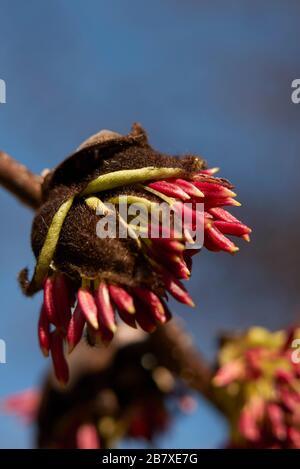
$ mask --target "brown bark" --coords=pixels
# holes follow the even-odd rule
[[[16,161],[3,151],[0,151],[0,184],[6,189],[20,200],[24,204],[33,209],[38,208],[41,202],[41,189],[42,177],[34,174],[28,170],[25,166]]]

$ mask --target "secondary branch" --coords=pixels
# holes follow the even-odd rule
[[[31,172],[23,165],[14,160],[14,159],[4,152],[0,151],[0,184],[6,189],[20,200],[24,204],[33,209],[37,209],[41,202],[41,189],[42,177],[34,174]]]

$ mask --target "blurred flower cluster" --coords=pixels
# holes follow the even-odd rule
[[[214,377],[213,382],[219,397],[226,407],[231,429],[230,447],[263,448],[300,448],[300,364],[293,360],[293,351],[292,344],[294,339],[300,338],[300,328],[294,328],[272,332],[260,327],[251,327],[245,334],[224,338],[219,354],[219,367]]]

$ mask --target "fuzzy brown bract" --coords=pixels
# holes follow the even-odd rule
[[[109,140],[99,138],[97,135],[69,157],[46,177],[43,186],[43,202],[34,219],[32,227],[31,241],[34,254],[38,258],[52,220],[59,207],[70,197],[75,195],[74,202],[68,213],[60,233],[53,260],[54,265],[74,281],[80,285],[82,275],[92,278],[100,275],[104,279],[130,286],[135,285],[151,285],[153,289],[159,292],[161,283],[159,277],[145,261],[143,254],[137,251],[135,242],[131,238],[121,239],[99,238],[96,233],[96,225],[99,219],[95,212],[85,204],[82,198],[76,196],[81,194],[89,182],[101,175],[121,170],[136,169],[147,167],[175,167],[182,168],[187,176],[205,167],[205,162],[199,157],[188,155],[181,159],[163,154],[156,151],[150,146],[145,132],[138,124],[134,124],[130,133],[126,136],[109,136]],[[124,186],[124,187],[102,192],[98,194],[103,202],[113,196],[121,193],[127,195],[141,193],[134,186]],[[30,295],[35,293],[35,289],[27,282],[25,269],[19,274],[24,293]],[[143,196],[161,202],[157,198],[143,190]]]

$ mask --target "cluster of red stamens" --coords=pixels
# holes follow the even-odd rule
[[[204,229],[204,245],[208,250],[235,253],[239,248],[225,235],[232,235],[241,237],[248,241],[251,230],[222,207],[228,205],[241,205],[234,200],[235,195],[227,181],[212,176],[217,170],[211,169],[195,173],[188,179],[175,178],[150,182],[145,187],[145,199],[150,192],[155,195],[172,201],[172,208],[177,214],[186,209],[184,204],[188,203],[191,212],[190,223],[185,225],[183,233],[180,237],[173,231],[169,237],[151,237],[151,226],[149,226],[149,235],[141,244],[145,259],[161,279],[164,291],[159,295],[143,285],[132,287],[113,283],[101,278],[101,271],[98,278],[93,279],[82,277],[82,284],[76,292],[69,279],[57,269],[50,269],[50,273],[44,282],[44,300],[39,323],[39,335],[40,345],[45,355],[51,353],[57,378],[64,383],[68,380],[68,366],[65,358],[64,345],[66,341],[71,352],[81,338],[86,325],[89,335],[96,343],[98,339],[104,342],[110,342],[116,330],[116,310],[123,321],[133,327],[139,326],[147,332],[153,332],[159,323],[165,323],[171,316],[165,301],[168,293],[183,304],[193,306],[193,302],[180,280],[190,278],[192,263],[192,256],[200,250],[191,248],[195,238],[191,233],[195,228],[198,215],[197,203],[204,203],[204,215],[202,225]],[[158,231],[162,233],[163,228],[159,226]]]

